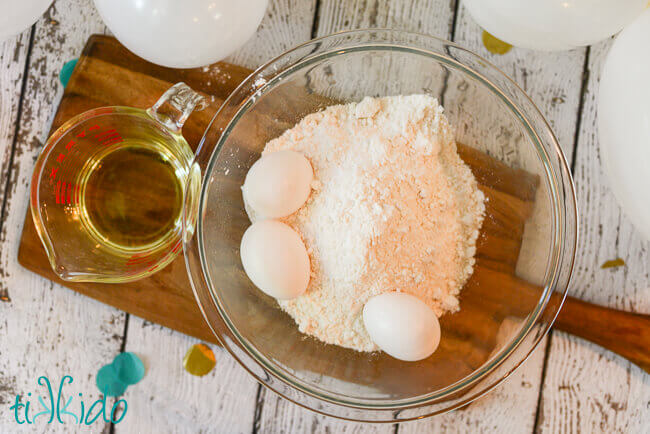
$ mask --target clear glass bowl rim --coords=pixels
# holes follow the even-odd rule
[[[201,236],[203,223],[201,211],[197,216],[184,215],[184,219],[196,219],[194,236],[184,239],[184,249],[187,269],[197,301],[206,321],[223,346],[258,382],[296,404],[322,414],[358,421],[390,422],[411,420],[445,412],[463,406],[486,393],[504,380],[527,359],[550,329],[562,303],[548,307],[552,292],[559,292],[563,302],[571,278],[577,242],[577,223],[577,211],[574,185],[566,159],[550,127],[537,107],[517,84],[489,61],[452,42],[424,34],[387,29],[366,29],[340,32],[314,39],[298,46],[265,63],[248,76],[224,102],[211,121],[196,152],[195,163],[200,166],[203,177],[198,207],[203,209],[211,168],[230,130],[250,105],[279,78],[301,68],[307,63],[360,49],[400,49],[428,55],[437,60],[446,59],[446,63],[463,70],[479,80],[502,98],[520,120],[526,125],[551,181],[554,222],[551,265],[547,273],[545,287],[539,302],[515,338],[492,359],[468,376],[444,389],[408,400],[394,401],[378,405],[371,401],[349,400],[327,396],[303,383],[256,351],[236,330],[219,300],[219,295],[207,274]],[[434,52],[430,46],[412,46],[413,37],[458,50],[475,59],[486,69],[506,80],[530,106],[529,110],[542,120],[544,133],[551,138],[551,153],[559,162],[560,173],[555,173],[539,137],[519,108],[481,73],[440,52]],[[536,325],[541,325],[532,344],[505,374],[493,379],[478,392],[471,389],[484,380],[500,365],[507,360]],[[357,47],[345,45],[345,50],[337,50],[335,46],[327,46],[327,51],[318,53],[323,44],[343,37],[356,39]],[[309,53],[281,68],[273,68],[302,49]],[[214,130],[219,132],[217,144],[211,150],[205,142]],[[400,410],[422,409],[418,414],[400,417]],[[367,411],[386,413],[385,416],[365,418]],[[439,404],[447,399],[450,404],[442,409],[433,409],[433,404]],[[568,268],[562,277],[560,267],[566,260],[568,254]],[[565,192],[564,203],[558,203],[558,193],[562,188]],[[386,39],[377,40],[368,37],[373,34],[383,35]],[[341,407],[354,412],[353,416],[341,413]],[[563,209],[568,199],[568,210]]]

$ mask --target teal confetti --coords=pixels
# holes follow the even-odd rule
[[[96,378],[96,384],[100,391],[107,396],[111,396],[116,397],[121,395],[127,390],[127,385],[123,383],[118,379],[116,371],[112,363],[104,366],[98,371]]]
[[[65,87],[66,87],[74,69],[77,63],[78,59],[74,59],[65,63],[60,72],[59,77],[61,84]]]
[[[128,385],[133,385],[139,382],[144,377],[145,369],[142,362],[138,356],[131,352],[125,352],[116,356],[112,364],[117,374],[117,378],[122,382]]]
[[[117,355],[110,364],[104,365],[98,372],[96,376],[96,384],[100,392],[108,396],[112,396],[116,397],[124,394],[128,386],[136,384],[144,377],[145,371],[144,365],[138,356],[130,352],[124,352]]]

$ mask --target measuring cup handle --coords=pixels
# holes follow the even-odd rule
[[[204,109],[207,105],[205,98],[193,90],[183,82],[179,82],[166,91],[154,105],[146,111],[148,114],[174,132],[179,132],[190,114],[196,109],[200,110]]]

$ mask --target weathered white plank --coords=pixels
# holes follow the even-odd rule
[[[18,35],[0,44],[0,164],[1,169],[0,176],[0,198],[4,198],[13,150],[13,145],[16,132],[16,123],[18,119],[18,110],[22,87],[24,80],[24,71],[32,30],[31,28]],[[0,284],[0,302],[9,299],[8,289]],[[0,402],[3,399],[0,391]]]
[[[203,377],[192,376],[183,369],[182,361],[186,352],[197,340],[138,318],[130,317],[125,349],[139,355],[146,365],[146,376],[141,382],[127,390],[125,397],[129,403],[129,410],[135,416],[127,419],[114,427],[116,433],[157,432],[192,433],[201,431],[213,432],[248,433],[252,431],[258,384],[223,348],[211,345],[216,357],[217,365],[210,373]]]
[[[502,56],[489,53],[481,42],[482,30],[473,20],[461,3],[458,13],[455,36],[456,42],[493,62],[518,83],[531,97],[551,124],[566,155],[570,160],[579,102],[582,72],[584,60],[584,50],[554,53],[545,53],[516,48]],[[416,433],[424,429],[434,432],[459,432],[524,433],[533,431],[543,365],[545,342],[542,342],[534,354],[503,384],[465,409],[429,419],[421,422],[401,424],[399,433]]]
[[[260,433],[286,434],[297,433],[325,433],[348,434],[370,434],[393,433],[396,425],[386,424],[361,423],[345,421],[319,415],[290,403],[277,395],[265,389],[262,389],[263,404],[261,410],[261,416],[257,428]]]
[[[301,43],[308,41],[311,36],[311,31],[315,10],[316,0],[270,0],[266,13],[255,35],[240,49],[226,59],[226,61],[251,68],[256,68],[266,62]]]
[[[341,2],[325,0],[321,2],[318,19],[315,28],[318,37],[342,31],[372,28],[386,28],[424,33],[446,38],[450,33],[453,20],[453,3],[446,0],[404,0],[397,2],[386,2],[370,0],[358,0],[347,2]],[[327,89],[324,94],[335,99],[360,100],[366,96],[394,95],[400,93],[422,92],[425,87],[429,93],[437,97],[443,88],[442,71],[428,71],[412,67],[411,58],[391,56],[372,56],[360,61],[341,62],[330,66],[329,70],[311,72],[311,79],[317,89]],[[399,76],[402,81],[411,85],[408,91],[401,89],[392,77]]]
[[[0,197],[4,197],[6,181],[9,171],[9,163],[12,152],[12,146],[15,136],[15,126],[18,116],[18,108],[24,77],[24,71],[32,28],[0,44],[0,141],[1,163],[2,170],[0,174]]]
[[[136,386],[128,390],[126,395],[137,417],[126,420],[115,427],[116,433],[147,432],[196,432],[200,431],[232,433],[253,431],[258,390],[261,386],[222,349],[212,345],[218,364],[211,373],[201,378],[193,377],[182,369],[182,360],[185,353],[197,340],[146,322],[139,318],[130,317],[125,349],[135,352],[147,361],[148,369],[145,379]],[[315,10],[315,1],[289,0],[271,0],[266,14],[258,31],[244,47],[226,60],[238,64],[253,68],[292,47],[310,39],[312,23]],[[275,395],[268,391],[274,400]]]
[[[0,179],[0,198],[4,197],[4,192],[10,164],[9,163],[12,152],[12,146],[15,135],[15,125],[18,115],[18,108],[24,75],[24,70],[32,29],[30,28],[21,34],[7,40],[0,46],[0,145],[2,168]],[[5,366],[0,360],[0,406],[9,406],[18,392],[15,376]],[[0,289],[0,313],[11,307],[3,307],[3,301],[9,304],[10,296],[4,281]],[[1,426],[9,426],[9,419],[0,419]],[[0,359],[6,355],[4,351],[0,350]],[[7,327],[0,323],[0,332]]]
[[[449,35],[453,19],[453,2],[446,0],[406,0],[391,2],[386,2],[375,0],[355,0],[343,2],[332,0],[322,0],[321,4],[318,22],[316,28],[317,36],[322,36],[337,32],[346,30],[372,28],[389,28],[399,30],[416,31],[447,39]]]
[[[56,386],[64,374],[71,374],[75,382],[68,387],[66,395],[77,399],[78,393],[83,393],[85,403],[91,402],[99,396],[94,380],[95,372],[119,351],[124,324],[121,312],[91,300],[24,270],[17,263],[17,251],[24,218],[28,205],[29,184],[35,159],[44,143],[61,89],[58,79],[59,70],[65,61],[78,56],[87,38],[91,33],[103,30],[103,25],[93,10],[90,0],[68,0],[57,2],[36,25],[18,136],[7,197],[5,218],[0,239],[0,280],[2,287],[7,289],[12,302],[0,303],[0,385],[0,399],[4,410],[0,412],[0,432],[19,432],[19,427],[6,407],[15,394],[42,393],[42,388],[35,383],[40,375],[47,375]],[[48,432],[70,432],[70,426],[54,423],[47,427]],[[103,422],[98,421],[85,431],[99,432],[107,427]],[[2,118],[15,109],[6,107],[3,92]],[[4,148],[8,136],[3,123],[1,132]],[[20,90],[20,83],[5,83],[3,74],[3,89],[7,84]],[[20,429],[33,432],[34,426],[21,425]],[[41,430],[45,429],[45,420],[41,419],[38,423]],[[3,150],[3,168],[7,164],[5,148]],[[28,39],[24,34],[20,39],[25,44]],[[17,56],[23,58],[22,49],[18,49]],[[37,402],[32,404],[32,411],[39,407]]]
[[[1,284],[10,290],[11,303],[0,303],[0,404],[17,393],[35,390],[35,378],[42,373],[58,379],[64,370],[75,375],[75,386],[91,399],[96,369],[118,351],[124,316],[22,270],[15,261],[22,220],[27,207],[27,185],[37,150],[43,141],[59,94],[56,76],[61,65],[78,54],[88,34],[103,30],[89,1],[59,1],[52,16],[59,24],[43,18],[38,25],[16,158],[0,245]],[[149,368],[144,381],[127,392],[130,417],[116,427],[118,432],[194,432],[198,430],[222,432],[251,431],[255,383],[222,351],[217,349],[218,367],[207,377],[188,380],[180,365],[185,350],[196,341],[131,317],[126,348],[140,354]],[[592,51],[591,74],[580,135],[576,177],[582,214],[582,238],[574,287],[578,296],[618,308],[648,312],[649,250],[617,208],[598,163],[594,98],[603,47]],[[648,432],[649,377],[625,361],[583,341],[558,333],[553,336],[539,425],[540,431]],[[549,119],[565,150],[571,152],[584,51],[554,54],[537,53],[516,49],[502,57],[489,55],[481,46],[479,31],[461,8],[456,39],[463,45],[490,58],[523,85]],[[464,410],[428,420],[400,425],[399,432],[445,431],[450,432],[531,432],[543,356],[541,347],[526,365],[495,391]],[[412,6],[357,1],[346,6],[323,1],[318,35],[345,28],[380,26],[414,29],[445,37],[441,23],[452,21],[424,1]],[[252,67],[289,47],[298,36],[308,39],[312,22],[301,11],[302,23],[296,26],[296,13],[306,2],[277,2],[272,2],[265,23],[251,43],[229,60]],[[263,404],[257,428],[262,432],[328,431],[362,432],[377,429],[320,417],[290,404],[267,391],[262,391]],[[0,142],[3,169],[7,167],[6,145],[12,138],[16,96],[20,88],[5,80],[21,72],[14,64],[12,72],[0,69]],[[599,270],[599,264],[620,255],[629,264],[625,269]],[[17,431],[7,412],[0,412],[0,432]],[[1,46],[0,68],[6,68],[7,45]],[[227,424],[244,413],[249,416],[244,423]],[[19,62],[24,62],[25,49],[20,47]],[[209,408],[208,402],[221,409]]]
[[[549,122],[568,160],[571,160],[583,72],[585,49],[557,52],[541,52],[518,48],[514,48],[504,55],[496,55],[487,51],[482,42],[482,30],[473,20],[461,3],[458,13],[455,42],[486,58],[519,84],[531,98]]]
[[[441,0],[386,2],[375,0],[358,0],[342,2],[335,0],[321,0],[316,32],[318,37],[339,31],[374,27],[391,28],[423,32],[445,37],[449,34],[453,16],[453,9],[449,1]],[[392,433],[395,429],[395,425],[385,424],[362,424],[344,421],[322,416],[300,408],[265,390],[263,390],[264,398],[259,421],[259,430],[264,433],[315,432],[356,433]]]
[[[580,233],[577,259],[571,294],[594,303],[635,312],[650,313],[650,243],[644,240],[623,214],[608,186],[607,178],[601,169],[596,120],[598,86],[601,68],[612,41],[606,41],[592,47],[588,65],[590,73],[585,96],[576,157],[575,179],[580,213]],[[599,347],[564,333],[555,332],[552,338],[546,376],[541,403],[539,431],[551,433],[560,432],[599,432],[650,433],[650,376],[627,361]],[[600,269],[604,262],[618,257],[624,258],[627,266],[613,269]]]

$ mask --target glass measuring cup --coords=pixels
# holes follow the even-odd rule
[[[194,196],[200,182],[199,173],[192,166],[193,152],[181,134],[181,127],[195,108],[201,110],[206,106],[204,99],[185,84],[178,83],[165,92],[153,106],[146,110],[118,106],[98,108],[82,113],[63,124],[48,140],[36,164],[32,181],[30,203],[33,220],[53,270],[63,280],[119,283],[140,279],[160,270],[174,259],[181,249],[183,229],[182,211],[185,200]]]

